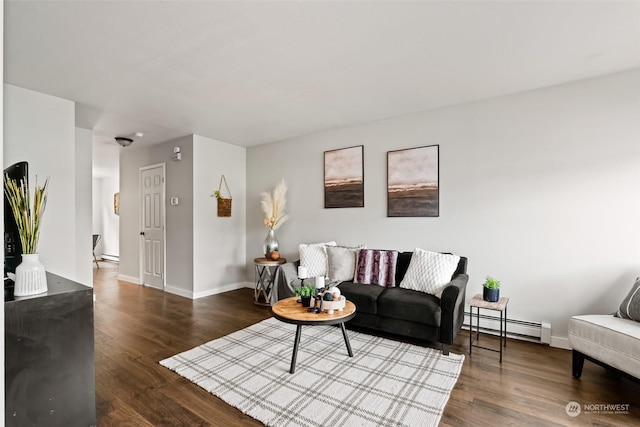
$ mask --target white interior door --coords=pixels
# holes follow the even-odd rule
[[[165,164],[160,164],[140,168],[142,204],[142,228],[141,232],[142,242],[141,252],[143,284],[149,286],[164,290],[165,256]]]

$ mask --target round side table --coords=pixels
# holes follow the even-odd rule
[[[286,262],[286,258],[281,258],[275,261],[267,258],[255,258],[254,261],[256,277],[256,284],[254,292],[254,304],[266,306],[270,306],[273,287],[276,286],[277,278],[280,266]]]

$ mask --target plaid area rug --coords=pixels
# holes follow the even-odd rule
[[[440,351],[347,330],[354,355],[350,359],[340,329],[332,326],[303,326],[295,373],[289,373],[296,327],[271,318],[249,327],[164,360],[160,363],[247,414],[269,426],[426,426],[437,425],[462,368],[464,356],[453,354],[444,357]]]

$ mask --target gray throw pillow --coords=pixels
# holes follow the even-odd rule
[[[356,257],[356,251],[364,247],[363,245],[355,247],[333,246],[327,246],[326,250],[328,262],[328,278],[330,282],[334,282],[353,281],[354,277]]]
[[[617,312],[614,314],[616,317],[628,319],[636,321],[640,321],[640,276],[634,284],[628,294],[624,299],[621,304]]]

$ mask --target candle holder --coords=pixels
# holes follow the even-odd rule
[[[301,279],[301,287],[305,286],[304,280],[308,278],[309,278],[308,269],[304,266],[298,266],[297,274],[299,279]],[[300,303],[303,301],[300,299],[296,302]]]

